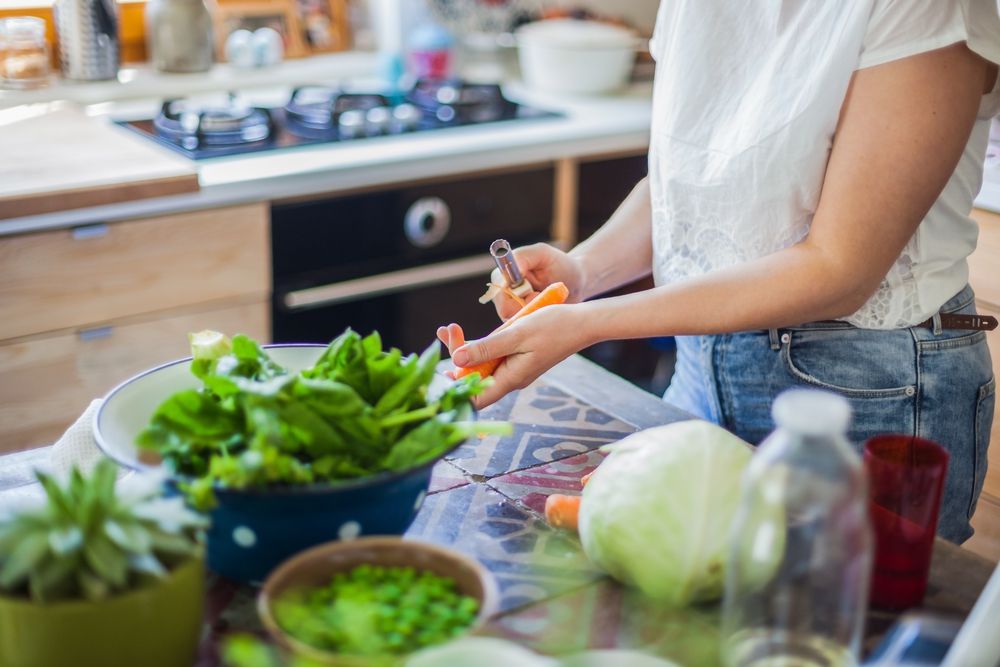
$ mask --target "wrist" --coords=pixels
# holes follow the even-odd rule
[[[608,339],[604,334],[604,328],[602,324],[603,311],[600,300],[572,305],[571,309],[573,316],[569,324],[576,340],[577,351],[584,349]]]
[[[577,246],[571,250],[568,254],[569,259],[574,263],[575,272],[577,276],[577,284],[575,292],[572,296],[574,301],[582,302],[592,297],[599,292],[594,291],[594,283],[592,262],[587,254],[586,243]]]

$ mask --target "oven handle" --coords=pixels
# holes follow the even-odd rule
[[[350,280],[288,292],[282,297],[287,310],[300,310],[337,304],[388,293],[406,291],[437,284],[481,275],[485,285],[495,264],[490,255],[465,258]]]

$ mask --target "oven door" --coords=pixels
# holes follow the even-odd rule
[[[311,342],[326,343],[349,327],[363,334],[378,330],[384,343],[408,352],[420,352],[434,340],[437,327],[453,322],[461,324],[470,340],[486,335],[500,323],[492,304],[480,305],[477,298],[483,294],[493,264],[489,257],[479,256],[289,292],[275,298],[274,340],[282,342]]]
[[[384,342],[408,353],[422,350],[435,339],[436,327],[453,322],[462,325],[470,339],[490,332],[499,322],[492,306],[478,304],[494,265],[488,251],[491,242],[504,237],[516,246],[550,239],[553,215],[554,170],[549,166],[413,185],[331,199],[276,205],[272,210],[273,296],[272,322],[274,342],[328,342],[348,326],[363,334],[378,330]]]

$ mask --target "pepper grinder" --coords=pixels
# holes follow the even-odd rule
[[[69,79],[87,81],[112,79],[117,76],[120,59],[120,45],[118,11],[115,0],[55,0],[54,15],[59,44],[60,63],[63,76]]]

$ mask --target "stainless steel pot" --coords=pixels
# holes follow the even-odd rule
[[[58,36],[61,70],[64,77],[76,80],[97,80],[112,79],[117,76],[120,59],[120,47],[118,9],[115,0],[56,0],[54,7],[55,21]]]

